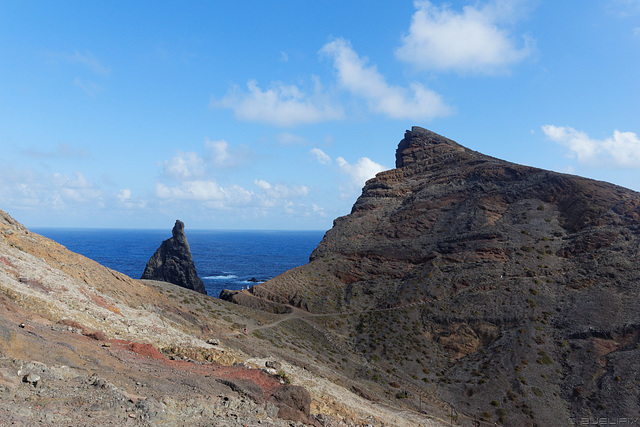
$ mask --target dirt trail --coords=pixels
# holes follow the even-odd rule
[[[402,305],[384,308],[370,309],[357,311],[350,311],[327,313],[311,313],[295,307],[290,307],[292,311],[284,315],[279,319],[267,324],[258,326],[247,326],[246,333],[251,333],[255,331],[271,328],[276,326],[283,322],[295,319],[299,319],[304,320],[308,318],[343,316],[358,315],[366,313],[389,311],[397,310],[425,304],[432,301],[428,299],[424,299],[422,300]],[[241,291],[244,292],[249,294],[249,291]]]

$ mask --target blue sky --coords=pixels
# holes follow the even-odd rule
[[[472,149],[514,162],[608,181],[640,191],[640,0],[558,1],[526,0],[450,1],[254,1],[118,1],[0,1],[0,207],[29,227],[83,227],[170,228],[178,217],[192,229],[329,229],[334,218],[348,214],[366,179],[394,166],[395,149],[405,130],[415,125],[431,129]]]

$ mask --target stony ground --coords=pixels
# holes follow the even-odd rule
[[[335,372],[332,366],[322,363],[323,347],[307,350],[269,340],[259,334],[292,334],[304,315],[271,314],[232,304],[161,282],[136,281],[67,250],[63,246],[30,232],[0,210],[0,425],[158,425],[277,426],[306,425],[345,426],[350,425],[395,426],[442,425],[436,417],[374,398],[349,382],[347,373]]]

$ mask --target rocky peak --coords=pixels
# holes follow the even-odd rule
[[[184,230],[185,230],[185,227],[183,222],[179,220],[176,220],[176,222],[172,230],[172,237],[178,242],[183,245],[187,245],[188,247],[188,244]]]
[[[471,151],[455,142],[438,134],[418,126],[413,126],[411,130],[406,131],[404,137],[400,142],[396,151],[396,168],[400,168],[432,159],[453,154],[458,154],[470,152]]]
[[[206,294],[206,291],[202,280],[198,277],[188,242],[184,230],[184,223],[177,219],[172,231],[172,237],[162,242],[161,246],[158,248],[147,264],[141,279],[156,280],[167,282]]]

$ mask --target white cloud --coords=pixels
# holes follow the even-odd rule
[[[260,189],[267,190],[271,188],[271,184],[263,180],[254,180],[255,183]]]
[[[159,198],[164,199],[191,200],[206,201],[225,199],[225,191],[219,186],[216,181],[208,180],[194,180],[180,183],[178,186],[170,187],[161,182],[156,183],[156,194]]]
[[[232,88],[221,100],[212,100],[212,106],[226,108],[233,110],[236,118],[240,120],[265,123],[283,127],[291,127],[297,125],[314,123],[339,119],[343,117],[342,109],[332,105],[328,99],[322,92],[322,88],[318,80],[314,79],[315,85],[314,94],[308,95],[294,85],[286,85],[280,82],[272,83],[270,88],[262,90],[254,79],[247,83],[248,92],[242,92],[236,87]]]
[[[326,210],[316,204],[312,204],[312,212],[318,215],[323,217],[327,216]]]
[[[331,157],[329,156],[319,148],[314,148],[310,150],[310,153],[316,158],[319,163],[324,164],[330,164],[332,161]]]
[[[205,169],[205,162],[194,152],[183,152],[179,150],[177,155],[168,161],[164,161],[163,172],[165,176],[180,180],[186,180],[204,176]]]
[[[213,163],[217,166],[223,166],[229,164],[231,157],[230,151],[230,147],[227,141],[223,140],[211,141],[207,138],[205,141],[205,146],[210,152]]]
[[[577,158],[579,163],[587,166],[598,167],[640,168],[640,139],[635,132],[622,132],[614,130],[613,136],[600,140],[590,138],[587,133],[568,127],[562,127],[551,125],[544,125],[541,129],[549,139],[568,148],[571,156]]]
[[[131,199],[132,193],[130,189],[121,189],[117,196],[118,200],[123,203]]]
[[[213,166],[218,169],[224,169],[233,168],[244,164],[252,158],[253,154],[249,148],[243,145],[237,146],[233,146],[225,140],[220,140],[212,141],[205,137],[205,147],[208,152],[207,159],[211,164]]]
[[[268,197],[283,199],[297,198],[306,196],[309,192],[309,187],[304,185],[289,185],[280,183],[276,183],[266,190],[266,193]]]
[[[234,184],[227,188],[222,189],[224,196],[224,205],[219,205],[219,207],[239,207],[246,206],[251,204],[255,196],[255,192],[246,189],[239,185]]]
[[[362,187],[368,179],[375,177],[376,174],[380,172],[388,169],[388,168],[366,157],[360,158],[355,164],[351,164],[342,157],[337,157],[335,160],[339,172],[350,177],[350,185],[358,188]],[[333,159],[319,148],[315,148],[309,151],[317,160],[320,164],[328,165],[333,163]]]
[[[134,199],[132,197],[132,191],[127,188],[121,190],[116,196],[121,206],[127,209],[141,209],[146,208],[148,204],[148,200]]]
[[[74,172],[74,177],[71,178],[63,174],[57,173],[53,174],[53,181],[59,195],[63,202],[69,202],[84,203],[97,200],[100,205],[100,199],[102,195],[102,192],[89,183],[85,176],[80,172]]]
[[[202,155],[194,152],[182,152],[180,149],[175,156],[169,160],[162,163],[163,169],[163,176],[169,178],[184,181],[192,181],[205,177],[212,168],[221,169],[231,168],[239,165],[245,162],[252,154],[244,147],[237,148],[230,145],[227,141],[223,140],[212,141],[205,137],[204,146],[206,152]]]
[[[532,40],[524,36],[524,45],[518,48],[506,27],[515,21],[519,2],[515,0],[495,0],[482,5],[464,7],[460,13],[454,11],[446,4],[438,6],[428,1],[416,1],[413,6],[417,9],[413,16],[408,35],[404,36],[402,46],[395,51],[399,59],[413,65],[422,70],[451,70],[462,73],[493,73],[505,70],[507,66],[517,63],[530,55],[532,51]]]
[[[342,173],[344,173],[351,177],[354,184],[362,187],[368,179],[375,177],[376,174],[380,172],[389,169],[384,166],[373,161],[366,157],[362,157],[354,164],[349,164],[343,157],[337,157],[336,161]]]
[[[334,68],[336,69],[340,85],[347,90],[367,101],[369,108],[374,112],[386,115],[395,119],[408,119],[417,120],[445,116],[451,113],[451,108],[444,103],[439,94],[416,82],[410,83],[409,89],[388,84],[375,66],[367,66],[367,60],[360,58],[351,46],[350,41],[340,38],[327,43],[320,51],[321,54],[329,56],[333,61]]]
[[[67,209],[72,210],[82,205],[82,209],[94,207],[103,208],[108,204],[108,198],[100,187],[88,179],[82,172],[76,171],[70,176],[64,173],[46,173],[26,167],[18,168],[0,164],[0,198],[5,203],[6,209],[18,209],[43,211]]]
[[[253,205],[256,211],[261,213],[261,215],[266,215],[269,211],[276,212],[280,212],[292,217],[308,216],[312,214],[322,216],[321,212],[311,209],[300,201],[307,197],[310,191],[309,187],[305,185],[293,185],[281,183],[272,183],[262,180],[256,180],[255,184],[259,187],[260,191],[255,194],[255,198]]]
[[[180,152],[169,161],[163,162],[163,179],[156,182],[155,189],[155,196],[161,204],[175,203],[193,210],[222,210],[233,211],[235,216],[245,218],[255,215],[263,216],[271,214],[278,215],[283,213],[291,214],[305,207],[297,201],[308,196],[310,190],[309,186],[269,182],[263,179],[256,179],[252,182],[256,187],[250,188],[235,184],[222,185],[211,176],[213,166],[221,167],[236,164],[246,156],[242,149],[236,149],[224,140],[213,141],[205,139],[206,155],[199,156],[194,153],[186,153]],[[124,207],[130,202],[131,192],[122,190],[118,197]],[[230,180],[232,175],[225,173],[225,181]]]
[[[292,200],[307,196],[309,192],[309,186],[289,185],[281,183],[276,183],[272,184],[264,180],[255,180],[254,182],[261,191],[256,196],[255,201],[257,206],[267,208],[278,206],[293,206],[294,204]]]
[[[291,203],[295,199],[307,196],[309,192],[309,186],[290,185],[279,183],[270,183],[264,180],[255,180],[254,183],[257,187],[257,191],[248,190],[236,184],[226,187],[222,187],[214,180],[195,180],[182,182],[172,187],[160,182],[156,183],[156,196],[161,199],[200,202],[211,208],[224,209],[236,207],[270,208],[281,206],[285,203]]]

